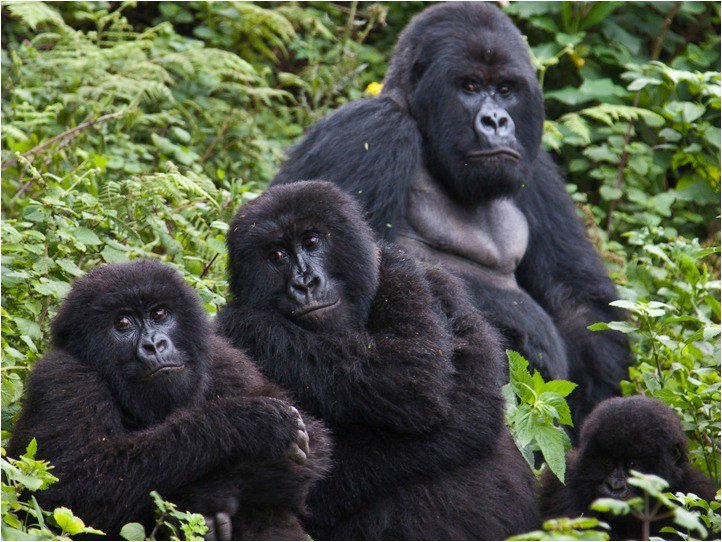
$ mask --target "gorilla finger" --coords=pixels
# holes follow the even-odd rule
[[[298,464],[302,464],[306,461],[307,457],[303,450],[295,443],[291,445],[289,453],[291,459]]]
[[[218,540],[216,536],[215,523],[215,519],[211,516],[204,516],[204,520],[208,530],[204,536],[204,540],[209,541],[213,541]]]
[[[232,522],[231,518],[228,514],[224,512],[216,513],[215,519],[216,531],[218,534],[218,540],[223,541],[230,541],[232,538]]]
[[[299,431],[298,436],[298,443],[302,451],[308,456],[310,450],[309,445],[309,438],[308,434],[304,431]]]

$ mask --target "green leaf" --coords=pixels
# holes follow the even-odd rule
[[[700,521],[699,514],[695,512],[689,511],[679,507],[674,509],[674,522],[685,529],[698,531],[701,535],[702,540],[707,538],[707,531]]]
[[[101,241],[97,235],[92,231],[84,227],[79,227],[72,232],[73,237],[78,241],[83,244],[92,246],[101,244]]]
[[[615,515],[627,515],[632,510],[628,502],[609,498],[601,498],[596,500],[591,504],[590,508],[595,511],[611,513]]]
[[[85,524],[81,519],[74,516],[70,509],[64,507],[60,507],[54,509],[53,517],[58,525],[64,533],[71,535],[76,535],[85,531]]]
[[[130,541],[142,541],[146,539],[145,528],[139,523],[128,523],[121,528],[120,532],[120,536],[124,539]]]
[[[577,384],[569,381],[563,380],[553,380],[546,383],[543,387],[543,392],[552,392],[560,395],[563,397],[567,397],[577,386]]]
[[[541,452],[550,469],[563,484],[566,470],[566,460],[565,449],[568,439],[564,430],[558,427],[549,426],[545,427],[537,427],[534,432],[538,444]]]
[[[34,437],[29,443],[26,449],[26,451],[24,455],[28,458],[32,459],[36,457],[35,456],[37,451],[37,441]]]

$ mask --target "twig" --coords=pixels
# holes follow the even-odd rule
[[[617,171],[617,177],[616,186],[618,190],[621,190],[623,182],[623,175],[629,156],[628,148],[631,138],[632,131],[636,123],[635,119],[631,119],[628,125],[625,135],[622,148],[622,153]],[[616,198],[610,202],[610,206],[608,212],[605,230],[608,236],[611,232],[612,224],[612,218],[616,208],[619,198]],[[635,109],[638,105],[641,92],[640,89],[635,96],[633,103]]]
[[[218,132],[207,149],[203,155],[200,159],[201,164],[205,163],[213,154],[214,148],[224,135],[230,123],[230,115],[223,122]]]
[[[120,117],[125,113],[126,109],[103,115],[95,119],[89,119],[84,121],[75,127],[67,130],[49,139],[26,152],[20,155],[25,158],[32,156],[42,151],[57,141],[77,136],[82,130],[103,122]],[[16,156],[2,163],[1,169],[4,170],[18,161],[18,157]]]
[[[200,276],[201,280],[206,275],[213,264],[217,258],[219,254],[220,253],[216,253],[211,260],[204,268]]]
[[[664,39],[674,19],[681,9],[683,2],[676,2],[665,17],[660,33],[654,43],[649,60],[658,60],[664,43]],[[629,156],[628,148],[631,138],[632,131],[636,123],[636,119],[630,119],[624,139],[622,149],[622,153],[617,171],[617,179],[616,186],[618,190],[621,190],[623,183],[623,175]],[[608,236],[611,233],[612,225],[612,218],[619,200],[619,197],[610,202],[609,210],[607,216],[606,227],[605,229]],[[633,107],[637,108],[642,91],[641,88],[636,94],[633,103]]]

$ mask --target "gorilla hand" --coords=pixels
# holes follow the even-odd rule
[[[282,441],[282,447],[279,451],[283,450],[283,455],[297,464],[303,464],[307,459],[310,452],[308,433],[304,422],[300,413],[297,408],[282,400],[273,398],[265,398],[264,402],[270,409],[274,419],[280,422],[277,427],[277,435]]]
[[[204,515],[204,519],[208,529],[207,533],[203,536],[205,541],[228,541],[232,540],[232,517],[238,510],[238,501],[236,497],[228,497],[222,509],[211,515]]]

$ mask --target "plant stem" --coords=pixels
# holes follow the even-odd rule
[[[72,138],[78,135],[83,130],[97,124],[122,116],[128,110],[124,109],[119,111],[101,116],[95,119],[87,119],[75,127],[67,130],[49,139],[19,156],[26,158],[40,152],[49,146],[58,141],[68,138]],[[18,161],[18,155],[2,163],[1,169],[4,170]]]

